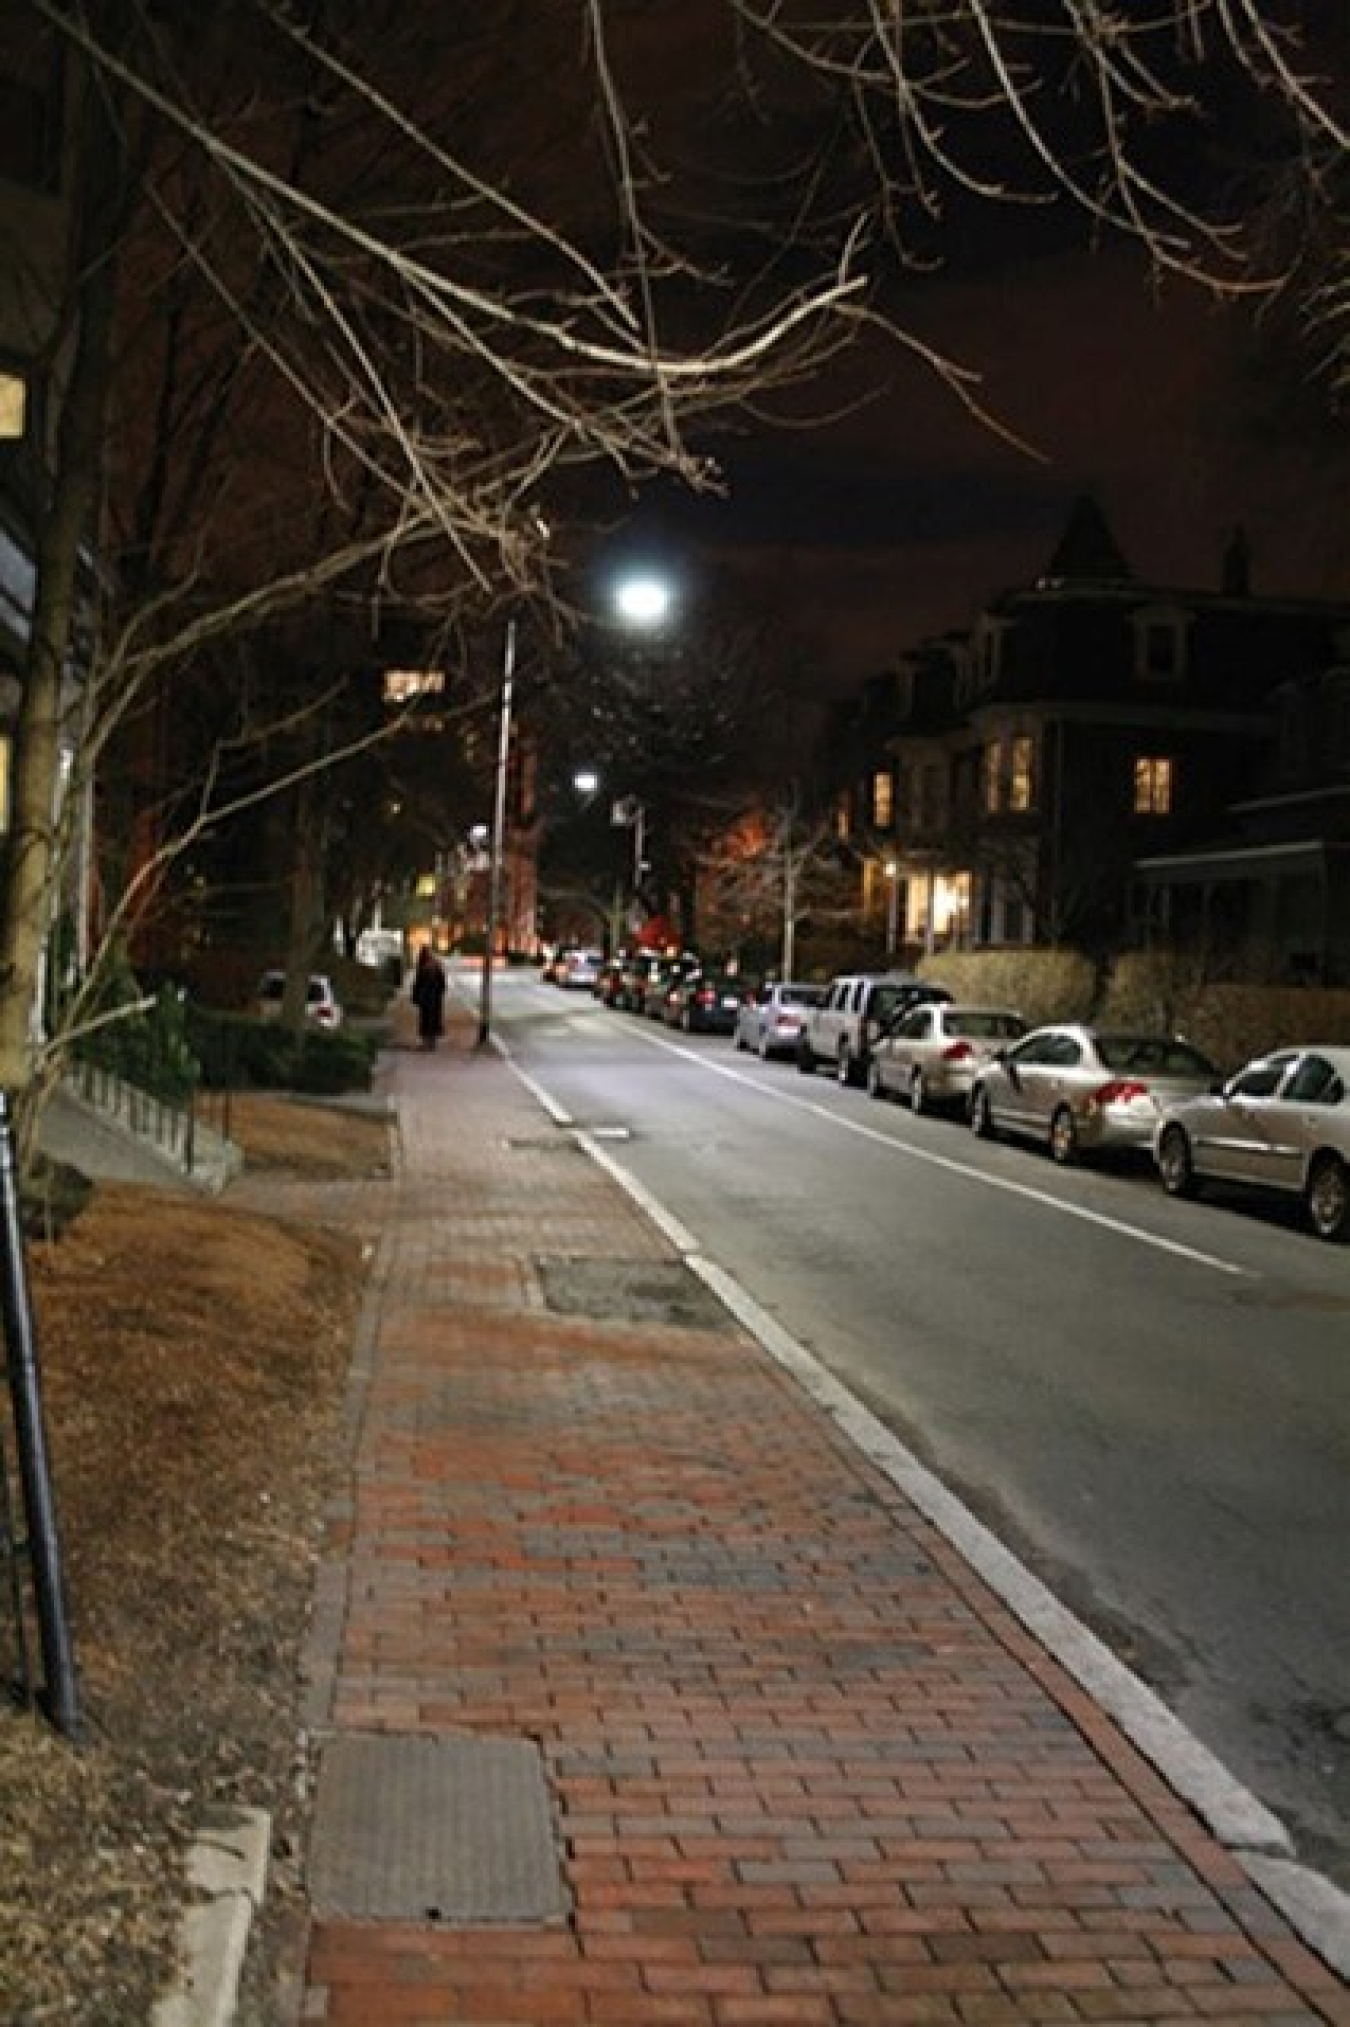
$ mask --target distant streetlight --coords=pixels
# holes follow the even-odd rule
[[[572,783],[574,790],[583,797],[593,797],[599,789],[600,778],[597,772],[591,769],[581,769],[573,774]]]

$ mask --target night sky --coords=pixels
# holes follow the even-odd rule
[[[1060,533],[1073,495],[1086,488],[1096,492],[1140,580],[1216,589],[1222,550],[1236,522],[1249,533],[1257,592],[1331,596],[1350,592],[1350,546],[1345,509],[1347,435],[1313,394],[1289,395],[1282,374],[1263,359],[1249,310],[1217,306],[1197,289],[1173,280],[1159,296],[1136,254],[1122,247],[1110,253],[1003,261],[988,278],[940,276],[917,280],[903,305],[906,324],[949,357],[981,373],[980,400],[1039,455],[1017,449],[977,422],[920,362],[871,351],[818,398],[874,387],[878,393],[857,413],[818,430],[758,428],[717,448],[731,489],[727,500],[698,501],[663,488],[634,515],[623,548],[691,570],[728,571],[799,633],[832,686],[847,687],[929,634],[965,624],[989,594],[1038,576]]]

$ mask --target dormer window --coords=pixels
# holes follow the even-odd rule
[[[978,691],[987,691],[999,683],[1003,675],[1004,641],[1009,628],[1009,621],[986,615],[981,616],[974,640],[975,684]]]
[[[1184,612],[1173,608],[1152,607],[1135,614],[1135,672],[1137,680],[1151,684],[1167,684],[1179,682],[1186,674],[1189,633],[1189,618]]]

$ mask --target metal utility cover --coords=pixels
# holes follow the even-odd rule
[[[568,1908],[543,1765],[537,1746],[526,1740],[382,1734],[340,1734],[322,1748],[310,1848],[309,1883],[313,1907],[320,1916],[456,1923],[535,1923],[562,1920]]]
[[[537,1265],[547,1306],[557,1313],[638,1324],[655,1323],[709,1330],[725,1327],[728,1317],[718,1300],[682,1261],[638,1261],[566,1256],[538,1258]]]

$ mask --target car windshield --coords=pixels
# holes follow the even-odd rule
[[[787,986],[779,989],[778,996],[780,1003],[798,1005],[816,1005],[821,1003],[826,995],[824,987],[800,986]]]
[[[1209,1078],[1217,1075],[1216,1066],[1196,1048],[1182,1041],[1165,1037],[1100,1035],[1096,1038],[1098,1052],[1103,1063],[1113,1071],[1139,1075]]]

